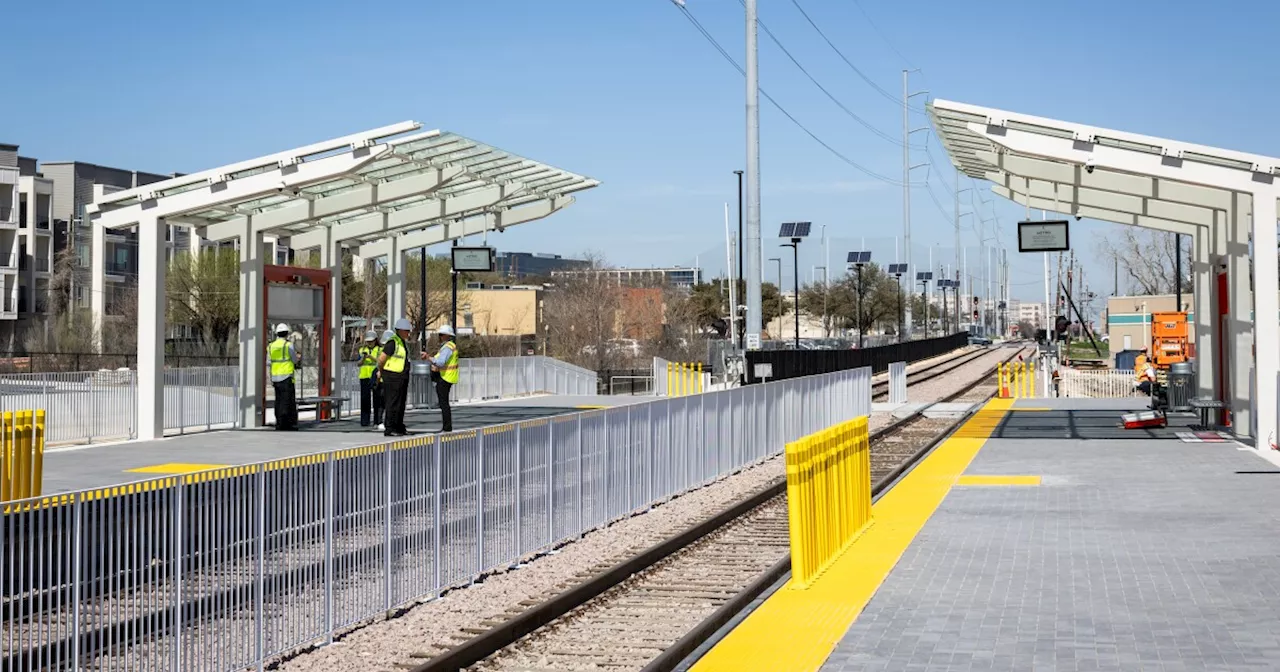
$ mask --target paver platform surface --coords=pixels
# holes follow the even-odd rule
[[[375,427],[360,427],[357,414],[338,421],[313,424],[303,421],[297,432],[279,432],[270,427],[258,429],[203,432],[151,441],[136,441],[52,449],[44,457],[43,495],[83,489],[104,487],[211,467],[248,464],[285,457],[378,444],[388,440]],[[639,403],[653,398],[637,396],[543,396],[453,406],[454,428],[459,430],[580,411],[589,408]],[[420,434],[438,431],[440,424],[439,410],[411,410],[406,413],[405,423],[410,432]]]
[[[828,671],[927,670],[1280,670],[1280,469],[1236,443],[1186,443],[1174,434],[1186,428],[1138,431],[1117,429],[1120,408],[1141,408],[1141,401],[1024,400],[1008,414],[928,520],[822,667]]]

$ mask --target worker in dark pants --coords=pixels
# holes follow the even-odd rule
[[[435,384],[442,423],[441,432],[449,432],[453,430],[450,402],[451,389],[459,381],[459,357],[453,329],[448,325],[443,325],[438,331],[440,342],[440,349],[434,357],[423,356],[431,362],[432,378]]]
[[[296,431],[298,418],[294,377],[295,370],[301,358],[287,338],[290,332],[288,325],[281,323],[276,326],[276,339],[271,342],[268,348],[269,375],[274,389],[274,409],[277,431]]]
[[[406,344],[411,327],[407,319],[399,318],[394,325],[395,332],[384,346],[379,358],[378,368],[383,382],[386,398],[385,424],[384,435],[389,437],[409,435],[404,422],[404,418],[409,381],[408,353]]]
[[[366,332],[364,345],[359,349],[358,354],[360,389],[360,423],[362,427],[369,427],[372,415],[372,424],[376,426],[382,424],[382,395],[377,368],[379,349],[376,331],[370,330]]]

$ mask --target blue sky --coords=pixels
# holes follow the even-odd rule
[[[23,154],[46,160],[78,160],[158,172],[195,171],[410,118],[602,180],[565,213],[489,238],[502,249],[574,254],[591,249],[616,264],[631,266],[700,263],[714,274],[724,267],[723,203],[736,201],[735,171],[744,161],[743,80],[668,0],[512,0],[337,2],[331,0],[199,3],[50,1],[18,3],[5,11],[9,92],[0,110],[0,141],[19,143]],[[887,92],[899,92],[903,67],[920,68],[911,85],[937,97],[1270,155],[1280,155],[1280,140],[1271,128],[1276,99],[1272,32],[1280,11],[1272,1],[1242,0],[1225,9],[1187,0],[1059,3],[858,0],[804,0],[800,4],[854,64]],[[834,267],[853,249],[871,248],[878,260],[890,261],[902,228],[902,190],[858,171],[827,152],[762,99],[762,216],[766,258],[781,256],[770,238],[779,222],[802,218],[827,227]],[[797,69],[761,31],[761,84],[806,126],[845,155],[880,174],[901,178],[901,149],[853,122]],[[761,0],[761,19],[813,76],[848,108],[894,139],[901,133],[900,109],[859,79],[819,37],[790,0]],[[915,259],[952,259],[951,170],[941,146],[932,142],[931,189],[945,213],[920,189],[912,197]],[[734,0],[687,0],[687,7],[738,61],[743,57],[743,8]],[[1030,300],[1042,297],[1040,256],[1022,257],[1011,251],[1013,296]],[[1092,235],[1108,227],[1084,222],[1072,231],[1095,289],[1111,291],[1111,272],[1094,261]],[[999,200],[983,186],[985,200],[994,200],[1003,242],[1011,245],[1022,208]],[[802,245],[801,272],[807,278],[822,261],[821,244]],[[976,257],[976,236],[965,218],[964,243]],[[912,128],[927,125],[923,115],[912,115]],[[924,152],[913,152],[913,164],[931,160]]]

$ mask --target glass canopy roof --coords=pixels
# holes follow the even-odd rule
[[[457,220],[516,208],[598,186],[596,180],[527,159],[453,133],[438,131],[419,132],[416,122],[407,122],[344,138],[112,194],[91,207],[89,211],[112,215],[103,223],[110,227],[124,226],[131,214],[117,211],[138,210],[138,214],[157,205],[176,204],[161,211],[168,222],[197,227],[208,227],[307,203],[316,203],[362,189],[377,195],[376,188],[449,169],[449,178],[434,186],[388,200],[369,199],[362,205],[324,216],[273,225],[270,233],[280,236],[293,235],[379,213],[391,213],[415,206],[483,193],[498,185],[504,187],[498,200],[485,202],[465,212],[450,212],[446,219]],[[302,174],[305,167],[324,166],[328,158],[359,157],[332,171],[320,170],[317,178],[287,189],[274,188],[291,174]],[[424,228],[438,222],[430,217],[396,230],[400,232]],[[386,237],[391,231],[381,230],[356,239],[368,241]],[[265,187],[249,186],[254,177]],[[231,236],[211,235],[214,240]]]

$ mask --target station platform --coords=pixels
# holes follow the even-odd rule
[[[1191,432],[1195,418],[1170,416],[1169,428],[1127,431],[1119,426],[1122,411],[1143,409],[1145,400],[992,400],[873,505],[873,523],[807,591],[783,585],[697,662],[693,670],[822,670],[831,672],[894,670],[1274,670],[1280,667],[1280,470],[1256,451],[1223,436]]]
[[[360,427],[357,407],[355,415],[347,414],[342,420],[314,423],[303,420],[297,432],[278,432],[272,427],[232,430],[219,430],[167,437],[160,440],[81,445],[47,450],[44,458],[42,494],[47,495],[84,489],[101,488],[168,475],[196,472],[219,467],[249,464],[270,460],[340,449],[377,445],[388,440],[376,427]],[[454,429],[461,430],[580,411],[589,408],[609,407],[645,401],[653,397],[627,396],[576,396],[548,395],[454,405],[453,410]],[[439,410],[408,410],[405,417],[406,427],[414,434],[433,433],[440,429]]]

